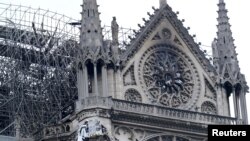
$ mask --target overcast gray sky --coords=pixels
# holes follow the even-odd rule
[[[173,11],[180,11],[179,19],[185,19],[184,25],[191,28],[190,34],[196,34],[196,40],[204,45],[211,46],[211,42],[216,36],[216,27],[217,23],[216,19],[218,16],[216,11],[218,10],[217,3],[218,5],[219,0],[167,0],[169,5],[173,8]],[[159,0],[97,0],[99,5],[100,5],[99,10],[101,14],[102,25],[110,25],[113,16],[116,16],[118,22],[120,26],[124,27],[133,28],[137,28],[137,24],[142,23],[142,18],[148,18],[147,12],[152,12],[152,6],[158,7]],[[248,44],[249,39],[250,27],[250,19],[247,14],[250,13],[250,0],[225,0],[227,8],[229,12],[230,22],[232,26],[231,29],[233,33],[233,37],[235,38],[235,43],[241,70],[246,76],[248,82],[250,85],[250,54],[249,56],[250,47]],[[6,3],[19,4],[36,8],[48,9],[80,20],[80,16],[82,0],[1,0],[0,3]],[[248,113],[250,116],[250,93],[247,97],[248,109]]]

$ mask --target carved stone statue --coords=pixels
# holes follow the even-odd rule
[[[114,45],[118,45],[118,39],[119,25],[117,24],[116,17],[113,17],[113,19],[111,23],[112,38],[112,40]]]

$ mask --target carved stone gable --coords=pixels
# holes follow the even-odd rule
[[[133,58],[140,50],[143,47],[148,43],[150,44],[150,43],[146,41],[159,41],[157,40],[166,41],[164,42],[169,41],[174,43],[178,46],[182,46],[187,48],[200,64],[203,69],[209,72],[215,72],[215,70],[208,59],[207,59],[205,55],[200,49],[199,45],[196,43],[191,35],[189,35],[188,30],[184,27],[182,22],[179,20],[177,16],[167,4],[165,7],[155,11],[154,15],[150,15],[150,20],[146,21],[144,26],[140,26],[140,28],[137,33],[131,40],[131,42],[127,48],[127,49],[121,56],[122,61],[123,59],[123,64],[127,64],[127,62]]]

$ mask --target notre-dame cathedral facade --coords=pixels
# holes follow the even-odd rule
[[[218,27],[217,35],[212,44],[213,56],[211,60],[207,59],[197,44],[177,16],[172,10],[165,0],[160,0],[160,4],[159,8],[155,8],[154,14],[150,14],[149,20],[145,20],[145,25],[141,26],[125,49],[119,48],[118,35],[119,26],[114,16],[112,23],[112,40],[104,40],[98,10],[98,6],[96,0],[83,0],[82,13],[80,43],[79,47],[81,51],[76,54],[78,56],[77,65],[77,76],[78,98],[76,102],[74,114],[68,117],[58,125],[44,128],[42,132],[37,135],[40,140],[49,141],[139,141],[207,141],[207,126],[210,124],[247,124],[246,95],[248,88],[244,75],[240,71],[231,30],[224,0],[219,0],[218,9]],[[235,116],[232,118],[230,111],[229,96],[233,97],[233,105]]]

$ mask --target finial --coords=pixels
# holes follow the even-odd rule
[[[224,0],[219,0],[219,3],[224,3]]]
[[[165,0],[161,0],[159,1],[160,3],[160,8],[161,8],[167,5],[167,1]]]

